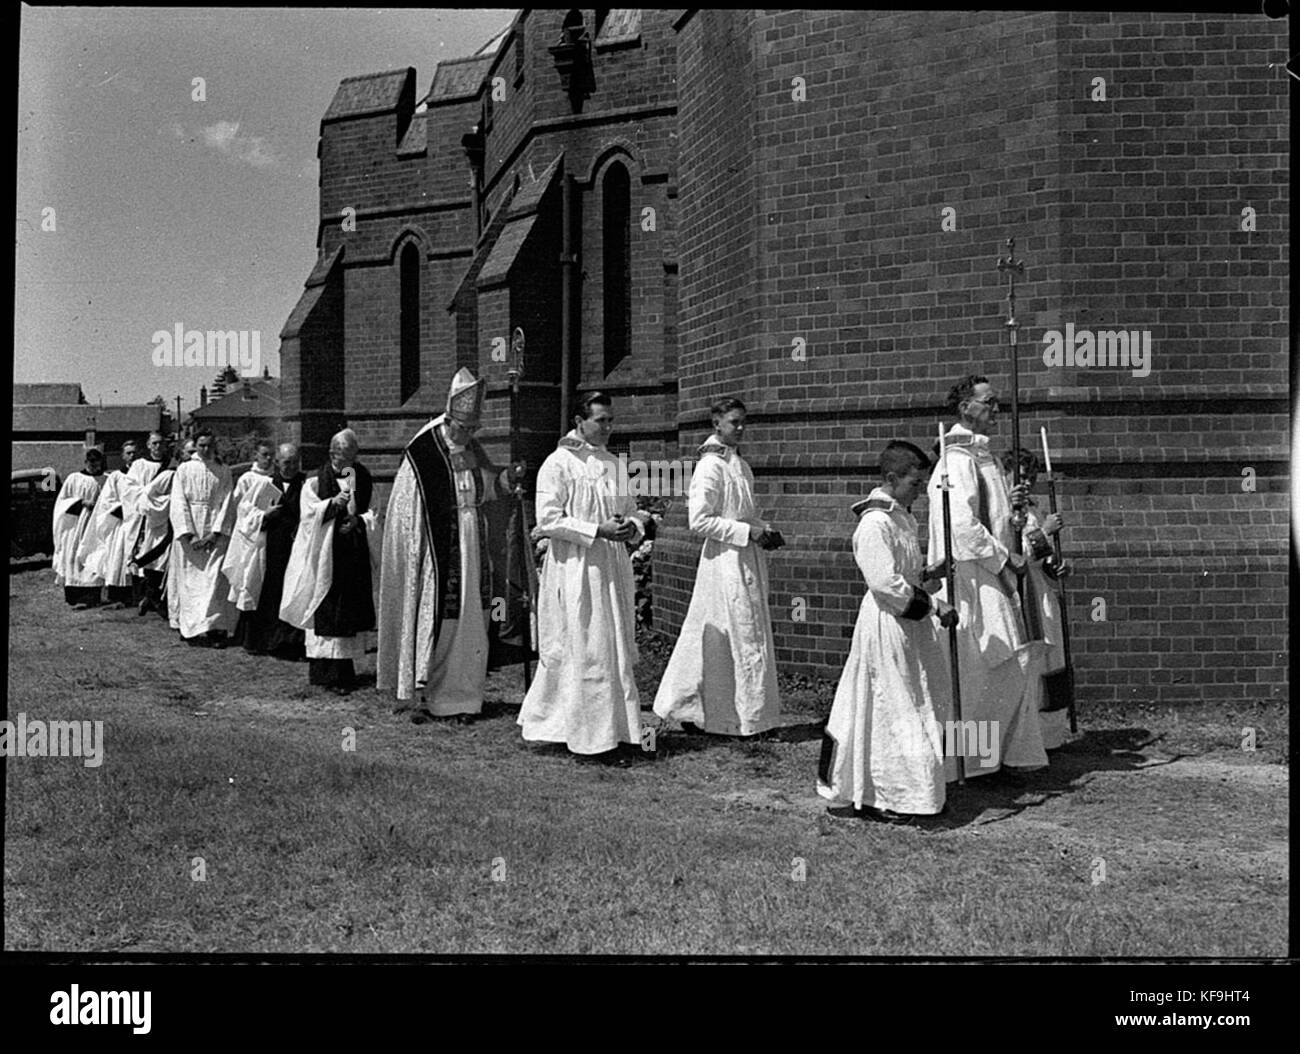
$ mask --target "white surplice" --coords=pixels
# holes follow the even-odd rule
[[[228,598],[239,611],[252,611],[257,609],[266,567],[266,534],[262,529],[265,514],[279,503],[282,494],[275,484],[272,470],[260,470],[255,464],[236,482],[234,497],[236,513],[230,541],[222,566],[223,573],[230,584]]]
[[[86,574],[101,579],[106,586],[119,587],[131,585],[131,574],[128,563],[133,536],[128,534],[128,518],[139,526],[131,512],[138,495],[138,488],[126,471],[115,470],[107,474],[98,497],[91,522],[80,543],[78,555]]]
[[[633,496],[618,494],[618,464],[613,455],[582,440],[575,429],[543,463],[536,483],[537,536],[549,538],[549,550],[539,576],[538,616],[539,660],[536,676],[524,700],[518,720],[524,740],[563,743],[574,753],[590,755],[613,750],[619,743],[640,744],[640,700],[632,671],[638,656],[635,639],[634,576],[626,544],[595,537],[599,525],[617,514],[632,518],[640,538],[643,531]]]
[[[233,629],[235,618],[234,606],[227,600],[229,585],[220,571],[229,539],[234,512],[231,473],[227,466],[195,458],[180,465],[173,478],[170,495],[170,515],[174,534],[173,555],[168,572],[176,579],[169,591],[169,604],[175,596],[175,618],[182,637],[191,638],[213,631]],[[217,544],[207,551],[195,551],[193,543],[215,533]]]
[[[732,735],[753,735],[778,725],[780,710],[773,635],[768,605],[768,574],[765,552],[749,540],[764,528],[755,506],[752,470],[735,449],[713,439],[703,445],[690,482],[688,516],[690,529],[704,538],[690,605],[655,697],[654,712],[662,718],[692,722],[708,732]]]
[[[137,508],[144,521],[137,550],[142,555],[152,552],[165,540],[171,521],[171,492],[176,472],[175,468],[165,468],[158,472],[137,498]],[[180,577],[176,565],[181,549],[173,540],[154,560],[140,566],[142,570],[164,571],[168,620],[172,629],[179,630],[180,605],[177,593],[177,585]]]
[[[854,556],[869,589],[860,606],[849,656],[839,682],[825,734],[833,749],[823,743],[825,772],[819,774],[818,793],[828,800],[916,815],[940,813],[945,803],[944,724],[950,717],[950,669],[932,603],[919,587],[922,564],[916,519],[881,488],[874,489],[868,499],[875,507],[863,510],[853,537]]]
[[[997,722],[1000,747],[1000,765],[967,764],[967,777],[996,773],[1001,764],[1023,768],[1037,768],[1048,764],[1031,680],[1041,673],[1042,645],[1025,641],[1011,567],[1005,563],[1012,544],[1010,500],[999,463],[989,448],[988,439],[957,424],[949,430],[947,452],[957,596],[959,669],[963,721]],[[929,483],[929,560],[932,564],[945,559],[942,507],[941,466],[934,467]],[[980,520],[981,479],[987,506],[988,529]],[[946,580],[938,595],[948,601]]]
[[[132,463],[127,475],[131,484],[129,497],[124,507],[125,525],[123,540],[125,559],[130,574],[141,578],[144,570],[130,562],[136,553],[148,552],[148,547],[140,544],[148,531],[146,512],[147,503],[146,494],[153,481],[164,471],[162,463],[148,458],[139,458]]]
[[[285,574],[279,618],[283,621],[305,631],[305,654],[310,659],[361,659],[367,651],[370,630],[341,637],[316,635],[315,630],[316,610],[329,592],[333,582],[334,520],[325,518],[333,499],[322,499],[319,494],[320,478],[314,474],[303,484],[299,506],[300,519]],[[371,509],[359,515],[369,540],[377,538],[379,527],[378,515]],[[368,548],[373,583],[379,576],[376,552],[378,546],[372,543]]]
[[[136,510],[143,523],[136,550],[142,556],[157,548],[166,538],[170,520],[170,495],[175,469],[165,468],[157,472],[152,479],[137,495]],[[168,546],[153,560],[140,566],[140,570],[153,570],[162,571],[167,569],[172,546]]]
[[[80,560],[79,551],[93,519],[97,501],[104,479],[77,470],[67,476],[56,498],[53,516],[54,569],[57,585],[71,587],[88,587],[102,585],[102,578],[87,571]],[[70,508],[78,502],[82,505],[76,513],[69,513]]]

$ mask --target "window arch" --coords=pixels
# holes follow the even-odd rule
[[[413,242],[407,242],[399,254],[400,303],[399,403],[405,404],[420,388],[420,251]]]
[[[620,162],[614,162],[607,168],[602,181],[602,225],[604,370],[607,376],[631,353],[631,218],[630,179],[627,168]]]

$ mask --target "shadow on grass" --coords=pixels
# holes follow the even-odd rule
[[[680,730],[661,731],[657,737],[658,756],[662,759],[677,755],[693,754],[713,750],[728,750],[739,754],[764,753],[764,746],[775,743],[797,744],[820,739],[825,724],[824,720],[787,724],[752,736],[737,736]]]
[[[1027,774],[1024,786],[1011,786],[996,775],[968,779],[963,788],[952,782],[948,785],[947,810],[943,815],[919,825],[932,830],[950,830],[973,824],[982,826],[1005,821],[1084,786],[1092,774],[1103,772],[1128,772],[1173,763],[1189,755],[1177,754],[1155,763],[1140,751],[1160,741],[1164,736],[1155,736],[1147,729],[1134,727],[1085,732],[1081,738],[1050,753],[1048,768]],[[978,818],[991,809],[999,813],[983,821]]]
[[[519,704],[485,700],[481,712],[478,716],[475,723],[481,723],[506,720],[512,724],[516,721],[520,708]]]
[[[399,702],[391,698],[388,693],[381,693],[376,698],[377,709],[385,710],[394,716],[418,725],[474,726],[507,720],[513,723],[519,711],[519,705],[486,699],[479,714],[433,715],[423,708],[427,705],[416,701]],[[373,686],[374,674],[369,676]]]
[[[530,757],[602,770],[606,769],[621,770],[653,765],[663,760],[663,754],[648,752],[633,744],[620,744],[617,748],[600,754],[588,755],[574,753],[563,743],[530,742],[521,739],[519,743],[520,752]]]

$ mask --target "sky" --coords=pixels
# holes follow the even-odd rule
[[[202,366],[156,366],[154,333],[184,329],[260,332],[261,363],[279,376],[279,334],[316,259],[319,122],[344,77],[413,66],[420,95],[427,91],[438,61],[472,54],[510,22],[515,10],[90,8],[21,7],[14,380],[78,382],[90,402],[141,404],[160,394],[187,413],[218,371]],[[194,79],[202,77],[204,101],[197,101]]]

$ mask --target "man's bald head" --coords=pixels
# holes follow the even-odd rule
[[[278,447],[275,461],[278,474],[284,479],[293,479],[301,470],[301,462],[299,450],[295,444],[287,442]]]

